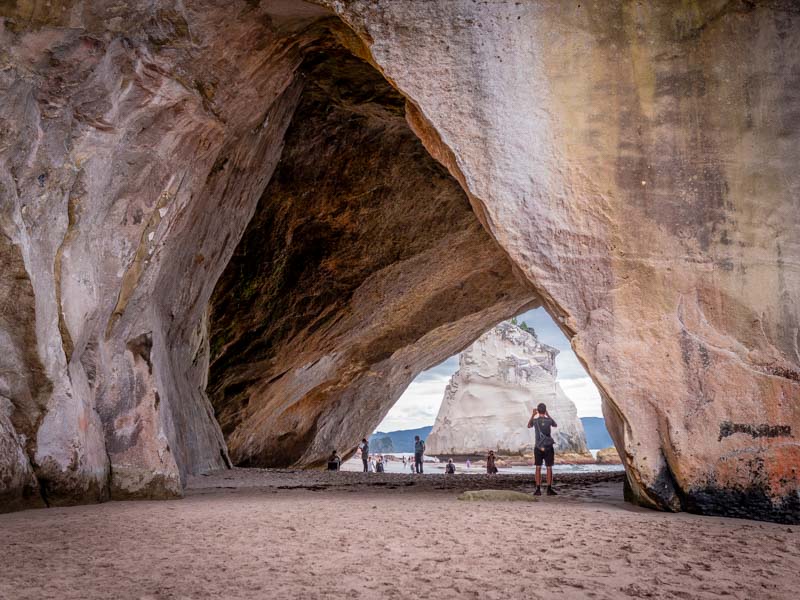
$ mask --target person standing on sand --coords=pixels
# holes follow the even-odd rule
[[[486,464],[487,474],[498,474],[498,469],[496,466],[496,457],[494,451],[490,450],[487,456],[487,462]]]
[[[467,458],[466,461],[466,468],[468,471],[471,467],[471,462],[469,458]]]
[[[421,474],[423,473],[423,460],[425,448],[425,442],[421,440],[419,436],[415,436],[414,457],[414,461],[415,469],[416,473]]]
[[[456,470],[455,465],[453,462],[452,458],[450,458],[446,466],[445,471],[446,474],[455,474]]]
[[[536,488],[534,495],[541,496],[541,466],[544,461],[547,472],[547,496],[557,495],[552,486],[553,480],[554,446],[555,442],[551,434],[551,428],[557,427],[556,422],[548,415],[545,403],[539,403],[528,423],[528,428],[534,428],[535,432],[534,462],[536,467],[535,476]]]
[[[361,457],[363,465],[363,472],[368,472],[369,449],[369,445],[367,439],[363,438],[359,447],[361,451]]]

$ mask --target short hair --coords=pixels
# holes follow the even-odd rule
[[[539,414],[545,414],[547,409],[546,410],[546,405],[543,403],[539,403],[537,407],[537,410]]]
[[[418,436],[417,434],[415,437],[416,440],[419,440],[420,438],[419,434]]]

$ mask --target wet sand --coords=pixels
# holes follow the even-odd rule
[[[462,502],[456,496],[468,489],[511,489],[531,492],[531,476],[447,476],[235,470],[193,479],[184,500],[161,502],[114,502],[101,505],[36,510],[0,515],[0,599],[22,599],[345,598],[796,598],[800,583],[800,527],[721,518],[653,512],[623,504],[619,473],[562,475],[559,496],[531,502]]]

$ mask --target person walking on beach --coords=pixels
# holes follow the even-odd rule
[[[496,465],[496,457],[494,451],[490,450],[487,456],[487,460],[486,464],[487,474],[498,474],[498,469]]]
[[[421,440],[419,436],[415,436],[414,457],[414,461],[415,469],[416,473],[421,474],[423,473],[423,460],[425,448],[425,442]]]
[[[446,474],[455,474],[456,470],[455,465],[453,462],[452,458],[450,458],[446,466],[445,471]]]
[[[406,466],[406,458],[404,455],[402,458],[403,471],[405,470]]]
[[[468,471],[471,467],[471,462],[469,458],[467,458],[466,461],[466,468]]]
[[[558,494],[552,489],[553,478],[554,448],[555,442],[551,434],[551,428],[557,427],[556,422],[549,416],[545,403],[539,403],[528,423],[528,428],[534,428],[535,435],[534,461],[536,466],[535,477],[536,489],[533,495],[541,496],[541,468],[543,461],[546,466],[547,478],[547,496],[553,496]]]
[[[361,453],[361,457],[363,465],[363,472],[368,472],[369,450],[369,445],[367,439],[363,438],[359,446]]]

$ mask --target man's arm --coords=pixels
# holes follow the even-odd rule
[[[551,426],[557,428],[558,426],[554,419],[548,414],[546,414],[547,418],[549,418],[551,422]]]

